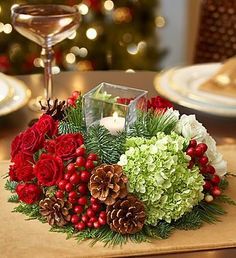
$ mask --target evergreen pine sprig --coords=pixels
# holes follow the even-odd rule
[[[16,181],[12,181],[8,179],[5,184],[5,189],[11,192],[12,193],[14,193],[17,185],[18,183]]]
[[[128,136],[133,137],[141,137],[150,138],[155,135],[159,132],[163,132],[166,134],[170,134],[176,126],[178,119],[175,115],[174,113],[168,112],[165,113],[161,112],[149,111],[147,112],[139,112],[138,115],[137,119],[134,124],[130,127],[129,131]]]
[[[97,153],[103,163],[112,164],[114,164],[118,162],[121,155],[124,151],[125,133],[122,133],[115,136],[110,134],[110,133],[105,127],[98,125],[93,125],[95,126],[90,126],[87,133],[85,142],[88,153],[91,152]]]
[[[39,210],[40,208],[38,204],[33,204],[31,205],[23,203],[21,203],[16,207],[14,208],[13,212],[18,212],[23,214],[29,217],[25,220],[30,220],[37,219],[42,222],[45,222],[45,218],[41,215]]]
[[[236,201],[234,200],[230,197],[226,195],[223,195],[223,194],[217,197],[217,199],[218,202],[226,203],[230,205],[236,205]]]
[[[183,230],[193,230],[197,229],[201,227],[203,222],[202,221],[201,217],[200,217],[198,209],[196,209],[194,208],[191,212],[187,213],[184,215],[179,219],[173,223],[174,227]]]
[[[73,226],[69,225],[71,226],[67,226],[61,227],[55,226],[51,227],[49,231],[51,232],[64,233],[67,235],[66,239],[70,239],[70,238],[74,237],[74,230],[75,230]]]
[[[17,194],[13,194],[15,195],[11,195],[8,199],[8,202],[17,203],[19,202],[19,199]]]
[[[75,133],[79,132],[84,133],[85,131],[85,124],[83,112],[82,103],[82,96],[79,96],[77,100],[76,101],[75,106],[71,106],[66,109],[65,112],[65,118],[60,122],[59,127],[59,132],[60,134]]]

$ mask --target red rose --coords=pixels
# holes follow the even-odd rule
[[[44,135],[39,131],[35,125],[29,128],[23,133],[21,146],[21,150],[23,153],[31,155],[42,147],[43,142],[44,138]]]
[[[52,137],[52,136],[57,134],[58,128],[58,122],[53,119],[50,115],[45,114],[40,117],[40,119],[36,122],[35,126],[41,134],[45,135],[45,133],[48,137]]]
[[[43,149],[44,148],[45,149],[47,153],[49,153],[53,154],[55,151],[55,146],[56,144],[55,140],[46,140],[44,143]]]
[[[39,160],[36,164],[34,168],[34,172],[38,180],[38,183],[43,186],[51,186],[55,185],[62,179],[63,175],[64,166],[62,161],[61,158],[57,157],[47,154],[42,154]]]
[[[82,135],[79,133],[77,134],[68,134],[60,136],[56,139],[55,154],[60,157],[64,160],[68,160],[72,159],[76,157],[76,149],[84,142],[83,139]]]
[[[41,190],[37,185],[33,184],[18,184],[16,188],[16,192],[18,196],[19,200],[20,200],[28,204],[32,204],[38,201],[40,197],[41,193]]]
[[[21,153],[16,154],[13,160],[14,162],[14,164],[10,166],[9,173],[10,179],[14,181],[28,181],[32,180],[35,176],[33,173],[33,169],[32,165],[33,161],[33,157],[20,152]]]
[[[159,96],[158,96],[154,98],[149,99],[147,105],[148,109],[152,109],[157,111],[158,110],[162,111],[166,111],[167,108],[173,108],[173,104],[167,100]]]
[[[17,154],[18,154],[21,149],[22,139],[23,133],[21,133],[15,137],[11,144],[11,159],[12,161]]]

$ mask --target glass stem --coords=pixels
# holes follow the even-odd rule
[[[54,52],[52,48],[53,47],[43,47],[42,50],[41,54],[44,64],[44,75],[45,93],[45,98],[48,99],[50,98],[51,99],[53,95],[53,90],[52,73],[52,63],[54,56]]]

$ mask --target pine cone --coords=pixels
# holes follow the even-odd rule
[[[45,199],[40,201],[39,204],[40,208],[40,212],[42,215],[42,216],[46,217],[48,222],[51,226],[56,225],[61,227],[65,225],[70,221],[71,217],[70,213],[70,209],[72,209],[72,204],[67,201],[61,200],[63,199],[58,199],[55,197],[50,197],[52,198],[46,197]]]
[[[111,229],[112,230],[119,233],[124,234],[133,234],[141,230],[144,224],[146,217],[145,209],[144,205],[138,198],[131,194],[129,194],[126,198],[117,200],[113,205],[111,205],[107,206],[107,222]]]
[[[65,111],[66,107],[65,103],[67,102],[63,101],[60,101],[57,99],[54,100],[48,99],[45,105],[43,105],[41,101],[39,101],[41,108],[41,109],[44,113],[49,115],[53,117],[56,120],[62,120],[65,116]]]
[[[127,188],[126,184],[128,180],[126,176],[123,173],[122,167],[118,165],[109,165],[103,164],[93,170],[92,173],[92,177],[91,175],[89,186],[91,194],[93,197],[98,199],[102,202],[103,202],[107,205],[112,205],[118,197],[119,198],[124,198],[127,194]]]

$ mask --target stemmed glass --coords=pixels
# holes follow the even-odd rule
[[[44,64],[44,72],[45,94],[44,98],[48,99],[53,97],[52,70],[53,51],[52,47],[56,44],[62,41],[68,37],[76,30],[79,25],[80,19],[80,14],[77,8],[69,6],[64,5],[48,4],[24,4],[20,5],[14,5],[11,10],[12,16],[12,23],[15,29],[22,35],[38,44],[43,48],[41,53]],[[33,103],[37,108],[37,98]]]

